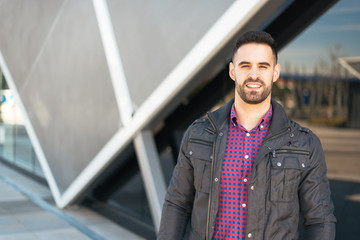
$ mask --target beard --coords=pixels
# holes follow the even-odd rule
[[[246,79],[242,85],[236,83],[236,90],[239,95],[243,101],[249,104],[258,104],[264,101],[270,94],[272,90],[272,82],[268,87],[265,83],[265,82],[260,79],[254,80],[250,79]],[[246,91],[246,84],[250,83],[251,82],[256,82],[261,84],[263,89],[261,92],[257,91]]]

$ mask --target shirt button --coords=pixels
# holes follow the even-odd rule
[[[281,165],[281,162],[277,162],[277,166],[280,167],[281,167],[282,163]]]
[[[247,182],[248,181],[247,178],[244,178],[244,182]]]
[[[305,164],[303,163],[302,162],[302,167],[305,168]]]
[[[219,136],[223,136],[223,133],[221,132],[220,131]]]
[[[189,155],[192,155],[194,153],[191,151],[190,150]]]
[[[260,125],[260,128],[263,129],[265,127],[262,125]]]
[[[246,206],[245,202],[244,204],[243,202],[242,207],[245,208]]]
[[[245,159],[248,159],[250,157],[247,155],[245,155]]]
[[[252,185],[250,189],[253,191],[254,189],[254,185]]]
[[[216,181],[214,182],[218,182],[219,179],[217,178],[213,179]]]
[[[246,133],[246,136],[249,137],[250,135],[250,133]]]
[[[248,236],[248,238],[252,238],[252,233],[250,233],[246,236]]]

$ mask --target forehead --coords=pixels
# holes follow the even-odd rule
[[[267,62],[271,64],[275,64],[275,57],[270,46],[266,44],[256,43],[248,43],[239,47],[235,54],[233,59],[235,63],[242,62],[240,61],[255,62]]]

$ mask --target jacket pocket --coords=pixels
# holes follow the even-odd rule
[[[186,155],[192,162],[194,169],[194,185],[196,190],[200,192],[209,193],[210,191],[211,165],[212,161],[213,147],[213,142],[201,139],[197,139],[189,138],[188,150]]]
[[[306,150],[290,148],[274,150],[270,156],[271,165],[270,176],[270,182],[271,188],[270,197],[271,201],[282,201],[286,202],[293,201],[297,198],[297,192],[301,177],[302,172],[310,167],[309,164],[309,159],[310,153]]]

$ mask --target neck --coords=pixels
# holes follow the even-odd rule
[[[249,104],[245,102],[239,97],[235,96],[235,109],[237,117],[239,122],[245,129],[249,131],[255,127],[267,112],[269,110],[271,102],[271,97],[269,94],[269,97],[264,101],[258,104]]]

